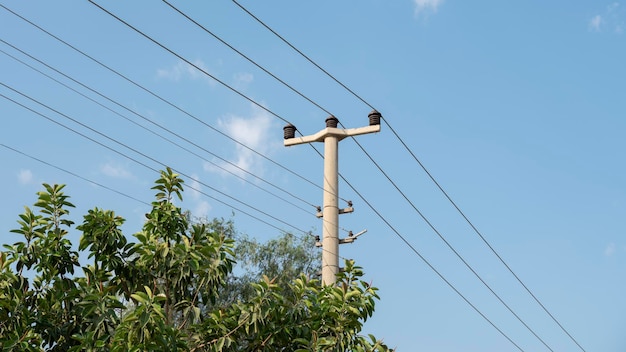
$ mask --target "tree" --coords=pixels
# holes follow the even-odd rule
[[[346,270],[339,276],[337,285],[321,287],[319,281],[303,273],[295,279],[281,279],[274,267],[271,260],[257,260],[252,251],[244,256],[265,273],[272,274],[250,285],[252,292],[223,305],[216,304],[229,281],[235,261],[235,243],[229,233],[229,223],[191,223],[183,211],[173,203],[175,198],[182,200],[183,180],[167,168],[153,186],[156,196],[142,230],[135,234],[136,243],[130,243],[120,229],[124,219],[109,210],[95,208],[89,211],[76,229],[82,232],[78,252],[72,250],[67,235],[74,224],[68,218],[71,205],[62,185],[44,185],[32,210],[26,207],[18,222],[20,227],[14,231],[25,239],[5,248],[0,254],[0,350],[7,351],[227,351],[275,350],[388,351],[387,347],[373,337],[359,336],[364,321],[373,314],[376,289],[359,280],[364,273],[352,262],[346,262]],[[90,263],[80,267],[79,254],[86,254]],[[307,270],[294,266],[293,273]],[[280,243],[270,243],[267,248],[273,249]]]
[[[290,290],[290,284],[302,274],[310,278],[316,277],[321,269],[321,253],[315,248],[313,236],[297,237],[290,233],[285,233],[278,237],[262,243],[244,234],[240,234],[235,231],[232,223],[214,219],[210,224],[211,228],[228,228],[226,232],[230,234],[235,241],[233,252],[237,260],[237,273],[232,273],[228,275],[226,284],[220,290],[218,301],[218,307],[228,306],[239,300],[246,300],[252,298],[255,294],[253,283],[259,282],[266,276],[279,286],[287,295]]]

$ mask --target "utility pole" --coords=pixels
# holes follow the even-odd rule
[[[350,129],[337,129],[338,119],[332,115],[326,119],[326,128],[312,135],[300,137],[295,137],[296,127],[290,124],[284,127],[284,146],[290,146],[315,142],[324,142],[324,165],[323,210],[321,215],[323,219],[322,258],[322,285],[333,285],[336,281],[336,276],[339,271],[339,243],[352,243],[361,233],[342,240],[339,239],[339,214],[353,212],[350,201],[347,209],[339,209],[338,201],[339,197],[338,180],[338,143],[347,137],[377,132],[381,129],[380,122],[381,114],[375,110],[369,114],[369,126]]]

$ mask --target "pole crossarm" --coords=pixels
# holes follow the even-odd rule
[[[339,141],[348,137],[358,135],[371,133],[380,132],[382,126],[378,125],[374,125],[372,126],[368,126],[356,128],[347,129],[343,129],[328,127],[312,135],[307,136],[290,138],[284,140],[284,146],[290,146],[315,142],[324,142],[325,138],[329,136],[333,136],[337,137]]]

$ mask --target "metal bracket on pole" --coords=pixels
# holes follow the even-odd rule
[[[354,208],[352,207],[352,203],[350,200],[348,203],[349,206],[345,208],[339,209],[338,208],[338,213],[341,214],[345,214],[352,213],[354,212]],[[321,208],[321,207],[318,206],[317,209],[316,217],[321,218],[323,218],[323,212]]]
[[[353,234],[352,231],[349,231],[349,237],[342,239],[339,240],[339,244],[343,244],[352,243],[360,236],[367,232],[367,229],[364,230],[356,234]]]
[[[315,247],[322,247],[322,243],[320,239],[320,236],[315,236]]]

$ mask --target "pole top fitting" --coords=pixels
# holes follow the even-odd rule
[[[369,120],[369,125],[371,126],[376,125],[380,125],[380,120],[382,116],[377,110],[373,110],[368,114]]]
[[[295,126],[291,124],[288,124],[283,128],[284,132],[284,139],[290,139],[295,137],[295,131],[297,130]]]
[[[331,115],[325,120],[326,124],[326,127],[337,128],[339,120],[335,117],[336,116]]]

